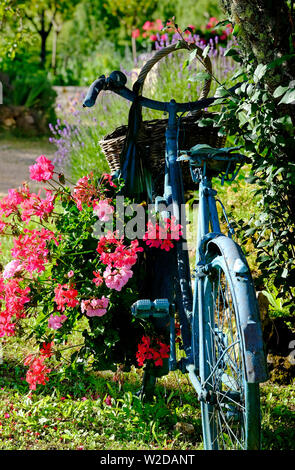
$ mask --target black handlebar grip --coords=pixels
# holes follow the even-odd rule
[[[100,91],[104,88],[106,80],[104,75],[100,77],[91,84],[88,91],[83,103],[83,107],[90,107],[94,106],[95,103],[98,95]]]
[[[121,88],[125,86],[127,82],[127,78],[125,74],[123,72],[119,71],[113,71],[107,79],[108,80],[106,80],[110,88]]]

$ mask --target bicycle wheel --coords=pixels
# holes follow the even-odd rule
[[[209,392],[207,400],[201,402],[202,421],[204,444],[205,449],[260,449],[260,414],[259,383],[247,383],[245,361],[246,353],[241,327],[239,294],[232,280],[233,273],[229,270],[225,256],[218,255],[211,262],[210,272],[204,283],[204,303],[207,313],[205,312],[203,323],[204,339],[200,345],[200,370],[201,380]],[[253,289],[251,277],[243,279],[244,289]],[[252,303],[253,297],[249,296],[247,309],[253,312],[256,307]]]

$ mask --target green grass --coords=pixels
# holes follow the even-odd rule
[[[134,394],[140,387],[142,371],[125,374],[125,382],[121,386],[113,380],[113,374],[109,372],[91,373],[87,375],[78,375],[55,383],[54,381],[44,387],[40,386],[36,392],[30,393],[24,379],[25,371],[17,359],[21,351],[17,346],[15,350],[9,349],[8,357],[0,367],[0,429],[1,437],[0,450],[17,449],[21,450],[36,449],[48,450],[73,449],[123,449],[127,450],[142,449],[195,449],[201,446],[201,424],[198,404],[187,383],[181,389],[180,394],[175,376],[161,379],[156,391],[158,396],[154,402],[144,404]],[[181,434],[173,428],[178,421],[194,424],[194,434],[189,436]],[[112,399],[110,405],[105,401],[107,397]]]
[[[3,362],[0,366],[0,450],[150,450],[202,450],[201,415],[198,401],[186,375],[171,373],[157,381],[156,396],[152,403],[143,403],[135,395],[141,386],[142,370],[136,369],[124,374],[123,384],[114,381],[114,374],[108,371],[102,372],[77,373],[62,380],[53,379],[45,386],[38,386],[36,393],[29,391],[25,378],[26,371],[22,364],[22,359],[32,348],[31,344],[12,337],[3,350]],[[269,382],[261,385],[262,450],[295,450],[295,385],[281,386]],[[194,426],[193,433],[179,432],[175,427],[176,423],[186,423]]]

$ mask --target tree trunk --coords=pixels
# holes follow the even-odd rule
[[[295,46],[294,13],[292,7],[290,9],[285,0],[220,0],[222,6],[231,21],[234,25],[238,25],[238,37],[240,49],[245,59],[252,53],[256,62],[263,64],[269,64],[285,56],[289,56],[294,51],[290,48]],[[295,57],[289,57],[286,61],[277,66],[270,69],[267,75],[266,80],[270,92],[272,92],[280,85],[285,86],[295,79]],[[281,105],[278,110],[278,114],[282,116],[287,115],[291,117],[294,127],[295,125],[295,106],[292,104],[288,105]],[[287,198],[289,203],[290,213],[295,224],[295,186],[291,185]],[[288,161],[294,161],[294,148],[291,148],[287,155]]]
[[[281,57],[290,54],[290,38],[294,39],[294,29],[292,15],[285,0],[220,0],[222,6],[232,22],[239,27],[239,45],[246,55],[251,50],[257,63],[268,64]],[[293,58],[284,63],[284,67],[275,67],[269,77],[269,85],[272,89],[276,88],[278,84],[285,85],[294,80],[295,74],[295,60]]]
[[[42,31],[41,33],[40,31],[41,43],[40,60],[42,69],[43,68],[45,68],[46,60],[46,53],[47,55],[46,47],[46,43],[48,35],[46,32]]]
[[[53,36],[52,53],[51,66],[53,70],[54,76],[56,73],[56,68],[57,50],[57,46],[58,36],[61,31],[62,27],[63,26],[59,25],[53,20]]]
[[[294,151],[295,105],[291,103],[278,105],[282,96],[274,97],[273,91],[280,86],[293,90],[295,81],[295,66],[294,51],[295,47],[294,20],[294,1],[280,0],[219,0],[228,18],[236,28],[240,55],[244,66],[249,66],[251,80],[256,66],[262,64],[267,66],[266,72],[263,76],[261,82],[256,84],[258,90],[261,90],[268,101],[264,104],[262,97],[255,104],[258,108],[251,111],[254,121],[260,124],[261,134],[257,125],[259,139],[254,138],[253,163],[254,173],[260,192],[264,221],[262,237],[267,241],[266,245],[260,245],[260,238],[252,240],[258,251],[260,262],[259,268],[265,277],[271,275],[273,284],[279,289],[279,296],[283,297],[290,311],[295,312],[295,270],[294,266],[295,240],[295,186]],[[278,126],[273,123],[283,122],[288,116],[291,120],[290,124]],[[262,109],[269,110],[268,119],[263,123]],[[251,107],[251,98],[244,93],[243,98]],[[265,263],[265,252],[269,257],[269,267]],[[266,168],[265,159],[269,159],[269,164]],[[245,128],[245,135],[250,130]]]

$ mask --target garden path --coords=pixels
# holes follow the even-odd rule
[[[0,138],[0,197],[1,197],[7,194],[8,189],[18,187],[25,181],[30,181],[29,176],[29,166],[32,165],[37,157],[43,154],[50,159],[53,157],[55,150],[54,146],[49,143],[48,139],[34,138],[36,139],[11,138]],[[36,191],[39,187],[30,182],[30,187],[32,191]]]
[[[48,142],[48,137],[40,138],[37,137],[33,138],[9,137],[5,136],[0,138],[0,198],[7,194],[8,189],[19,187],[23,181],[29,181],[29,166],[33,164],[38,156],[44,154],[47,158],[52,159],[54,155],[55,151],[54,145]],[[53,87],[57,93],[56,110],[58,115],[65,110],[70,111],[80,98],[82,92],[86,92],[88,88],[82,87]],[[30,180],[30,187],[32,191],[36,191],[39,185],[35,185]]]

